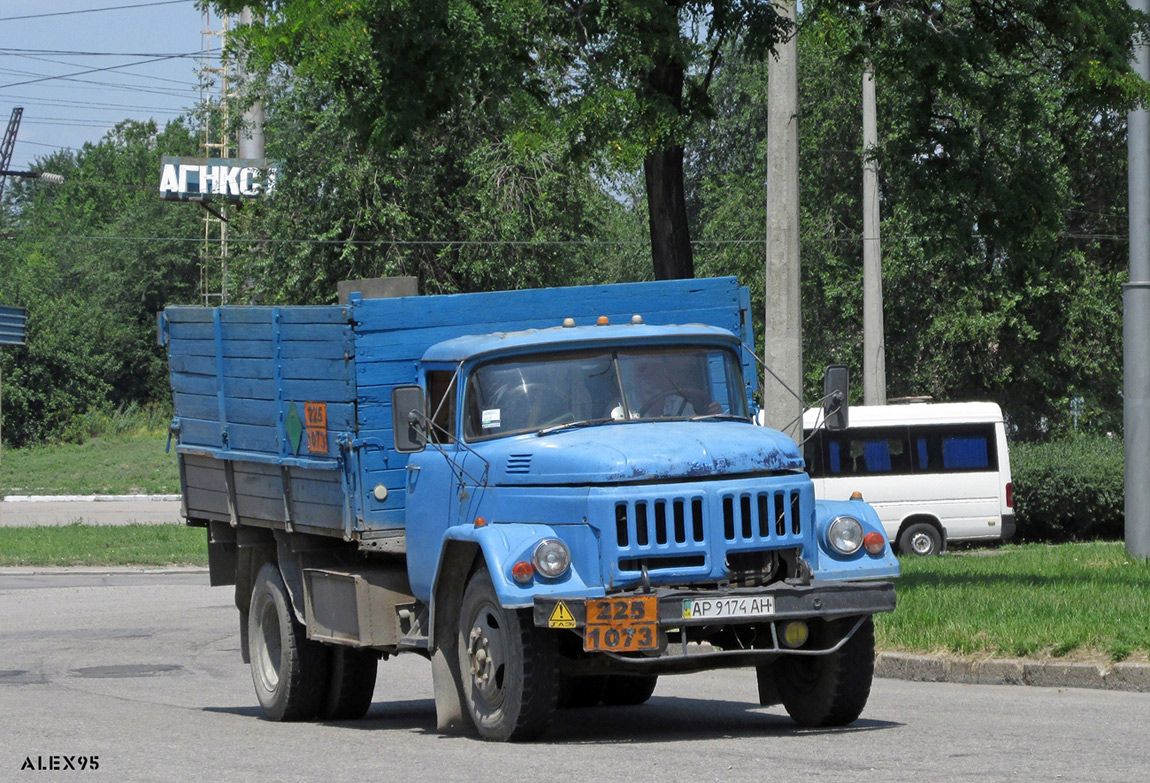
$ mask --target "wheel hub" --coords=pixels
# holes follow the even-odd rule
[[[492,680],[493,661],[490,651],[490,643],[480,627],[473,627],[469,635],[468,647],[471,675],[477,686],[484,689],[488,689]]]

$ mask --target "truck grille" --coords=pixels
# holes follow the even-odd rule
[[[779,549],[795,551],[802,548],[813,509],[813,490],[805,477],[789,480],[778,477],[765,486],[764,480],[748,479],[740,482],[668,485],[655,494],[638,486],[621,493],[615,490],[606,519],[601,516],[607,583],[634,580],[645,570],[651,579],[739,579],[748,574],[759,580],[777,572]]]
[[[798,537],[802,533],[801,504],[799,492],[793,490],[788,492],[782,491],[733,494],[725,494],[722,499],[723,508],[724,536],[727,541],[754,540],[764,541],[776,537],[781,538],[789,533]]]

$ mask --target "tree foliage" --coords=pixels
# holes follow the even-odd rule
[[[67,434],[75,419],[91,411],[168,399],[167,371],[162,351],[156,346],[155,315],[165,304],[195,301],[199,279],[199,248],[195,241],[199,216],[195,206],[163,204],[155,194],[161,154],[194,154],[195,138],[180,121],[158,131],[154,123],[124,122],[96,144],[85,144],[79,152],[61,151],[38,161],[38,168],[65,176],[65,184],[55,186],[31,179],[6,190],[0,225],[12,238],[0,241],[0,302],[28,309],[27,346],[0,350],[3,367],[4,440],[17,446]]]

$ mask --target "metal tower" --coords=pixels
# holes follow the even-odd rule
[[[229,17],[225,16],[218,20],[218,28],[213,29],[210,11],[205,9],[203,17],[201,64],[200,68],[201,108],[201,148],[205,158],[230,158],[234,148],[229,110],[232,76],[230,58],[225,50],[230,24]],[[204,240],[201,251],[201,295],[205,306],[228,303],[228,207],[221,203],[216,210],[201,202],[204,209]]]

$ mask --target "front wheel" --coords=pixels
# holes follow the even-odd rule
[[[785,709],[795,722],[806,727],[844,726],[851,723],[859,717],[867,702],[873,677],[875,648],[873,619],[868,616],[845,644],[834,653],[816,656],[787,656],[774,663],[776,687]],[[829,645],[858,620],[849,618],[832,623],[825,623],[812,630],[812,637],[817,644]]]
[[[558,692],[557,655],[552,638],[536,629],[530,613],[502,608],[487,569],[481,569],[472,576],[465,590],[461,608],[458,641],[458,650],[464,701],[476,728],[483,739],[497,741],[517,741],[537,738],[547,729],[556,708]]]
[[[328,660],[327,651],[321,644],[307,639],[304,627],[295,619],[285,585],[275,563],[265,563],[258,574],[253,587],[248,617],[248,643],[252,674],[257,697],[266,717],[277,722],[313,719],[319,709],[327,688]]]

